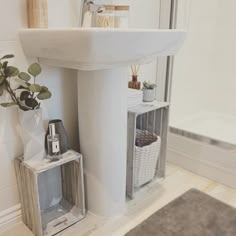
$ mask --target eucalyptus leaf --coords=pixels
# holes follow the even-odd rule
[[[7,65],[8,65],[8,61],[4,61],[6,62],[3,62],[2,68],[5,69],[6,69]]]
[[[13,58],[15,56],[13,54],[10,54],[6,55],[1,58],[0,59],[0,60]]]
[[[21,101],[25,101],[30,95],[30,92],[28,91],[23,91],[20,95],[20,99]]]
[[[25,89],[27,89],[28,91],[30,84],[30,83],[24,81],[18,78],[15,79],[15,80],[19,85]],[[18,89],[23,89],[19,87]]]
[[[51,98],[52,95],[50,91],[46,91],[44,92],[40,92],[37,96],[38,99],[41,100],[45,100]]]
[[[14,102],[11,102],[7,103],[1,103],[0,106],[5,107],[9,107],[14,105],[18,105]]]
[[[28,90],[28,86],[27,88],[20,85],[19,88],[18,86],[16,90]]]
[[[34,63],[30,65],[27,72],[21,72],[15,67],[8,64],[9,59],[15,57],[11,53],[0,58],[0,96],[4,95],[5,91],[11,98],[10,102],[0,104],[2,106],[7,107],[15,105],[19,106],[20,109],[25,111],[39,108],[40,104],[39,100],[49,99],[52,95],[48,88],[45,86],[40,86],[39,84],[31,83],[32,75],[34,78],[42,72],[41,66],[37,63]],[[11,80],[13,80],[11,84],[8,78],[13,77]],[[18,100],[15,104],[15,99],[16,97]]]
[[[45,86],[41,86],[41,92],[45,92],[50,90]]]
[[[11,66],[7,67],[6,68],[4,71],[4,72],[7,77],[11,77],[16,76],[20,73],[19,72],[18,68]]]
[[[29,86],[29,90],[32,92],[40,92],[41,90],[41,86],[37,84],[32,84]]]
[[[18,78],[15,79],[15,80],[19,85],[25,89],[28,89],[30,85],[30,84]],[[17,88],[20,89],[20,88],[21,87]]]
[[[30,74],[35,77],[40,74],[42,70],[40,65],[37,63],[33,63],[33,65],[32,63],[28,69],[29,74]]]
[[[18,75],[19,78],[27,82],[31,79],[30,75],[24,72],[20,72]]]
[[[36,99],[32,98],[28,98],[25,100],[25,104],[29,107],[33,108],[34,109],[37,105],[38,107],[38,101],[37,103]]]

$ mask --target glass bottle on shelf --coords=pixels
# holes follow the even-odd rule
[[[138,81],[138,75],[140,67],[140,65],[133,65],[131,66],[132,74],[132,80],[128,82],[128,88],[140,90],[141,88],[141,82]]]
[[[53,124],[49,124],[49,135],[47,136],[48,152],[48,158],[53,160],[57,160],[61,158],[60,148],[59,135],[55,133],[55,124],[51,123]]]

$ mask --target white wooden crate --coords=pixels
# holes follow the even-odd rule
[[[127,167],[126,188],[126,192],[128,197],[132,199],[134,198],[134,194],[137,189],[135,186],[135,151],[136,129],[146,130],[161,137],[161,141],[160,154],[159,158],[155,167],[155,177],[160,178],[160,179],[165,177],[166,155],[167,136],[168,130],[169,107],[169,103],[163,102],[154,101],[149,103],[145,102],[133,107],[128,108],[128,127],[127,142]]]
[[[48,158],[41,161],[30,160],[24,161],[22,157],[15,160],[15,164],[21,203],[23,216],[23,221],[36,236],[49,236],[54,235],[75,223],[84,218],[86,214],[85,209],[84,183],[83,174],[83,162],[82,155],[74,151],[70,150],[65,153],[61,159],[55,162],[51,162]]]

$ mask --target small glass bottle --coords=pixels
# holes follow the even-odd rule
[[[141,82],[138,81],[138,75],[132,75],[132,81],[129,81],[128,84],[128,88],[140,90],[141,86]]]
[[[49,135],[47,136],[48,152],[48,158],[52,160],[59,160],[61,158],[60,149],[59,135],[55,133],[55,124],[53,123],[51,124],[49,124]]]

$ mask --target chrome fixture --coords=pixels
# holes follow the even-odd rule
[[[93,13],[100,13],[104,11],[105,9],[106,8],[102,5],[97,4],[93,1],[89,0],[83,0],[82,11],[81,17],[81,21],[80,25],[82,26],[85,13],[88,11],[92,12]]]

